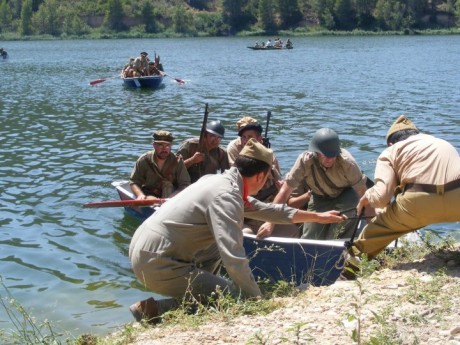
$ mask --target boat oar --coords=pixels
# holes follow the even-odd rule
[[[117,76],[105,78],[102,78],[91,81],[90,82],[89,84],[92,86],[94,86],[95,85],[106,81],[112,79],[119,77],[120,77],[118,74]]]
[[[157,204],[161,204],[165,202],[170,199],[158,198],[153,199],[149,199],[123,200],[107,201],[97,202],[93,202],[85,203],[83,206],[87,208],[94,208],[115,207],[127,207],[131,206],[136,207],[146,207]]]
[[[185,84],[185,81],[181,79],[177,78],[175,78],[171,76],[166,73],[162,72],[162,75],[165,76],[169,77],[175,80],[177,83],[181,84]]]

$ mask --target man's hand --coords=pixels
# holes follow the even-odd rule
[[[338,223],[348,219],[348,217],[340,212],[341,211],[333,210],[332,211],[322,212],[317,213],[317,215],[318,219],[314,221],[317,223],[325,224],[332,223]]]
[[[258,230],[256,237],[256,238],[260,239],[268,237],[272,234],[275,225],[271,223],[267,222],[263,223]]]
[[[192,156],[192,160],[193,164],[198,164],[204,161],[205,157],[205,155],[204,154],[200,152],[197,152]]]
[[[357,206],[356,209],[356,213],[359,217],[361,215],[363,208],[369,204],[369,201],[365,194],[364,194],[359,201]]]

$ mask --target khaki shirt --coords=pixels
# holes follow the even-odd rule
[[[305,179],[305,183],[314,195],[327,196],[334,198],[339,196],[344,190],[351,187],[357,190],[365,187],[366,177],[351,154],[346,150],[342,148],[340,154],[331,168],[325,168],[320,165],[319,161],[316,157],[315,153],[307,151],[299,155],[294,165],[286,176],[286,182],[290,188],[296,189]]]
[[[271,172],[265,184],[259,193],[259,195],[264,195],[266,196],[261,198],[255,197],[265,202],[272,201],[274,197],[278,193],[278,188],[274,188],[274,187],[278,181],[282,180],[278,159],[274,156]],[[242,145],[240,136],[232,141],[227,145],[227,151],[229,164],[232,166],[239,155],[244,146]],[[269,191],[273,192],[267,195]]]
[[[207,174],[215,174],[219,172],[223,172],[230,167],[229,166],[227,152],[223,149],[218,147],[209,151],[205,150],[201,153],[205,153],[205,157],[204,161],[199,164],[195,164],[187,168],[191,179],[192,183],[196,182],[199,178]],[[198,137],[197,138],[189,139],[183,142],[177,153],[182,156],[185,161],[190,158],[198,151],[199,141]]]
[[[193,263],[199,254],[213,245],[217,245],[222,262],[229,276],[238,287],[249,296],[259,296],[261,292],[252,274],[243,244],[243,236],[242,229],[244,216],[260,220],[266,220],[276,223],[290,223],[297,210],[280,204],[266,204],[249,197],[251,208],[245,208],[242,195],[243,187],[243,181],[242,177],[236,168],[232,168],[221,174],[207,175],[167,202],[137,229],[131,242],[129,253],[133,266],[140,264],[140,253],[146,251],[179,261]]]
[[[411,183],[415,183],[437,185],[442,185],[460,178],[460,157],[456,149],[451,144],[444,140],[436,138],[430,135],[421,133],[414,135],[387,148],[381,153],[377,161],[375,172],[375,186],[366,191],[366,195],[372,207],[376,207],[380,208],[384,207],[390,202],[395,190],[398,185],[403,189],[406,184]]]
[[[177,157],[171,153],[168,156],[162,170],[160,170],[154,160],[154,149],[142,155],[137,161],[132,171],[129,182],[138,186],[150,195],[154,195],[158,197],[169,197],[173,192],[182,190],[191,184],[190,177],[182,159]]]

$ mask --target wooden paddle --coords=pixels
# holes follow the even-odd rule
[[[125,207],[129,206],[138,207],[146,207],[157,204],[162,204],[170,199],[158,198],[153,199],[147,199],[139,200],[141,199],[131,200],[119,200],[111,201],[93,202],[85,203],[82,207],[90,208],[94,208],[117,207]]]
[[[90,82],[89,84],[92,86],[93,86],[106,81],[112,79],[120,77],[120,75],[117,75],[117,76],[105,78],[102,78],[91,81]]]
[[[175,78],[167,74],[168,73],[161,72],[162,75],[165,76],[169,77],[173,79],[178,83],[181,84],[185,84],[185,81],[181,79],[177,78]]]

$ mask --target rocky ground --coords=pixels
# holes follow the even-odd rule
[[[219,320],[194,327],[181,325],[159,325],[136,332],[135,339],[130,342],[131,345],[184,344],[192,345],[213,344],[339,344],[428,344],[433,345],[460,344],[460,268],[458,261],[430,254],[421,260],[407,264],[399,264],[394,267],[376,271],[368,278],[362,278],[355,281],[338,281],[333,285],[325,287],[310,287],[295,297],[282,298],[278,301],[283,306],[267,315],[245,316],[225,321]]]

